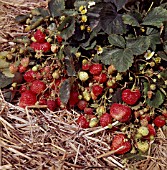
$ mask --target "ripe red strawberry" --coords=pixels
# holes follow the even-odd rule
[[[141,95],[139,90],[137,89],[133,91],[130,90],[132,89],[125,89],[124,91],[123,89],[122,96],[122,100],[127,104],[132,105],[136,104],[139,99],[140,99]]]
[[[40,98],[39,101],[39,105],[47,105],[47,100],[44,98]]]
[[[84,100],[80,100],[77,105],[80,110],[83,110],[87,107],[88,103],[88,102]]]
[[[43,92],[46,88],[46,84],[40,80],[34,80],[31,85],[30,88],[31,91],[37,94],[39,94]]]
[[[57,106],[57,105],[56,101],[52,99],[48,99],[47,102],[47,106],[49,110],[54,111],[56,110]]]
[[[70,93],[69,104],[71,106],[75,106],[79,101],[79,97],[78,99],[79,93],[77,91],[73,91]]]
[[[20,64],[18,68],[19,68],[19,72],[22,73],[24,73],[27,69],[27,67],[24,67],[24,66]]]
[[[81,114],[77,120],[77,124],[82,128],[88,128],[89,127],[89,123],[83,115],[82,116]]]
[[[101,95],[103,91],[103,87],[97,84],[98,85],[93,85],[92,90],[93,94],[96,96],[97,96]]]
[[[57,35],[56,38],[57,41],[60,45],[62,42],[63,38],[59,35]]]
[[[31,91],[29,90],[24,91],[22,94],[21,92],[21,96],[19,102],[19,106],[25,108],[26,106],[30,106],[35,104],[37,102],[36,95],[37,94],[35,94]]]
[[[102,71],[102,64],[96,63],[95,63],[91,65],[89,71],[91,74],[95,75],[99,75]]]
[[[107,80],[107,75],[104,73],[99,74],[101,75],[94,75],[93,79],[98,82],[101,83],[105,83]]]
[[[46,35],[39,29],[35,32],[34,37],[36,40],[36,42],[40,43],[44,43],[45,41],[45,39]]]
[[[112,121],[112,118],[110,114],[106,113],[104,113],[100,118],[100,125],[103,127],[108,126],[108,123],[109,125]]]
[[[110,108],[110,114],[112,117],[113,118],[121,122],[126,122],[130,119],[131,115],[131,108],[127,106],[121,104],[115,103],[113,103]]]
[[[19,92],[22,93],[27,90],[28,90],[28,89],[27,85],[23,84],[20,86]]]
[[[85,109],[84,107],[84,113],[88,115],[92,115],[93,113],[93,109],[91,108],[86,107]]]
[[[48,42],[43,43],[41,45],[41,49],[43,52],[47,52],[50,51],[51,47],[51,44]]]
[[[51,47],[51,44],[48,42],[40,43],[36,42],[32,42],[30,46],[33,50],[34,48],[34,51],[39,51],[40,50],[44,52],[46,52],[50,51]]]
[[[130,151],[131,149],[131,144],[129,140],[127,140],[124,134],[116,134],[118,135],[114,136],[111,146],[111,150],[115,150],[119,149],[119,150],[114,153],[116,154],[123,154]],[[123,147],[121,149],[118,148]]]
[[[154,122],[154,123],[157,127],[161,127],[165,125],[166,124],[165,117],[161,115],[160,115],[156,117],[153,122]]]
[[[29,71],[25,72],[24,76],[23,76],[25,81],[30,82],[34,81],[35,79],[35,74],[37,74],[33,71],[31,70],[27,70]]]
[[[82,64],[82,70],[86,70],[84,71],[89,70],[90,66],[90,64],[88,63],[84,63],[86,64]]]

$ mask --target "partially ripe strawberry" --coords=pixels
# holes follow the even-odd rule
[[[132,89],[125,89],[124,91],[123,89],[122,95],[122,99],[126,104],[131,105],[132,105],[136,104],[139,99],[140,99],[141,95],[139,90],[137,89],[133,91],[130,90]]]
[[[110,114],[112,117],[113,118],[121,122],[125,122],[129,121],[129,120],[131,116],[131,108],[127,106],[121,104],[115,103],[113,103],[110,108]]]
[[[104,73],[99,74],[101,75],[94,75],[93,78],[94,80],[100,83],[105,83],[107,80],[107,75]]]
[[[31,91],[29,90],[24,91],[22,94],[21,92],[21,96],[19,102],[19,106],[25,108],[27,106],[35,105],[36,101],[37,103],[36,95],[37,94],[35,94]]]
[[[77,124],[82,128],[88,128],[89,127],[89,123],[83,115],[82,116],[81,114],[77,120]]]
[[[54,111],[56,110],[57,106],[57,105],[56,101],[52,99],[48,99],[47,102],[47,106],[49,110]]]
[[[27,67],[28,66],[30,61],[29,57],[25,57],[21,59],[20,63],[23,67]]]
[[[44,82],[40,80],[34,80],[31,85],[30,88],[31,91],[37,94],[39,94],[43,92],[46,88],[46,84]]]
[[[101,95],[103,91],[103,87],[97,84],[98,85],[93,85],[92,87],[92,91],[95,96],[97,96]]]
[[[34,37],[36,41],[36,42],[40,43],[44,43],[45,41],[45,39],[46,35],[39,29],[35,32]]]
[[[79,97],[78,99],[79,93],[77,91],[73,91],[70,93],[69,104],[71,106],[75,106],[79,101]]]
[[[34,81],[35,79],[35,72],[31,70],[27,70],[29,71],[25,72],[24,76],[23,76],[25,81],[30,82]]]
[[[88,103],[88,102],[84,100],[80,100],[77,105],[80,110],[83,110],[87,107]]]
[[[150,124],[147,125],[147,126],[149,133],[148,135],[143,138],[149,140],[155,137],[153,136],[156,136],[156,131],[154,127]]]
[[[94,75],[99,75],[102,71],[102,64],[96,63],[95,63],[91,65],[89,69],[89,72]]]
[[[84,108],[84,113],[88,115],[92,115],[93,113],[93,109],[88,107]]]
[[[9,67],[9,69],[10,73],[15,74],[18,70],[18,68],[15,64],[11,64]]]
[[[165,125],[166,124],[165,117],[161,115],[160,115],[156,117],[153,122],[154,122],[154,123],[157,127],[161,127]]]
[[[125,153],[130,151],[131,149],[131,144],[129,140],[128,141],[124,134],[118,134],[116,135],[115,135],[112,141],[111,148],[111,150],[117,150],[117,149],[119,150],[114,153],[116,154],[125,154]],[[122,149],[119,149],[120,148]]]
[[[100,125],[103,127],[108,126],[108,123],[109,125],[112,121],[112,118],[110,114],[106,113],[104,113],[100,118]]]

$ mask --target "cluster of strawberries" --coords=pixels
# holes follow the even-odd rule
[[[114,67],[113,64],[107,67],[99,63],[96,63],[84,58],[82,61],[82,66],[71,89],[69,99],[67,105],[63,104],[60,98],[60,88],[64,80],[68,79],[68,75],[62,66],[59,61],[55,60],[50,66],[46,61],[44,65],[37,65],[31,68],[27,68],[29,62],[30,61],[24,58],[21,62],[24,69],[22,71],[25,83],[21,85],[19,90],[21,95],[19,102],[19,106],[25,108],[26,106],[39,105],[44,105],[52,111],[61,108],[61,109],[68,108],[76,108],[81,114],[76,121],[81,128],[86,128],[100,126],[104,127],[109,126],[115,121],[117,121],[123,124],[128,124],[132,120],[138,119],[140,122],[139,129],[135,131],[134,136],[136,142],[135,144],[137,148],[143,152],[147,151],[149,146],[147,141],[153,139],[156,134],[156,131],[154,125],[157,127],[163,127],[166,123],[167,113],[165,112],[161,115],[151,117],[149,114],[143,114],[132,110],[131,106],[137,105],[142,97],[141,91],[137,88],[133,89],[124,88],[121,93],[122,103],[113,103],[109,101],[108,96],[112,95],[115,89],[117,88],[119,80],[121,80],[121,76]],[[111,145],[111,150],[115,150],[115,154],[123,154],[130,151],[132,148],[131,140],[124,133],[120,133],[114,136]],[[45,53],[51,50],[51,44],[46,41],[46,35],[41,30],[37,30],[34,35],[35,41],[29,46],[37,52],[41,51]],[[58,35],[57,38],[58,43],[62,43],[62,38]],[[11,72],[16,72],[16,68],[12,66],[10,67]]]

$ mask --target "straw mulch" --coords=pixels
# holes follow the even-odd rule
[[[145,156],[143,160],[126,162],[125,159],[122,159],[115,156],[110,152],[110,144],[112,139],[112,135],[111,131],[104,128],[98,127],[87,129],[82,129],[77,126],[76,119],[79,115],[75,110],[68,111],[66,110],[54,112],[41,108],[30,108],[22,109],[4,100],[4,92],[0,89],[0,170],[14,169],[27,170],[43,170],[47,169],[54,170],[71,170],[85,169],[97,170],[95,169],[104,170],[118,169],[139,170],[165,170],[167,166],[167,131],[159,129],[155,142],[151,145],[148,156]],[[23,35],[23,28],[14,22],[14,18],[16,15],[25,13],[35,7],[40,6],[47,7],[47,1],[29,0],[19,0],[15,2],[11,0],[6,2],[4,0],[0,0],[0,23],[1,21],[0,30],[0,39],[1,51],[10,47],[12,38],[18,35]]]

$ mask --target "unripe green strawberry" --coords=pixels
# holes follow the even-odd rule
[[[55,79],[59,79],[60,75],[57,69],[56,71],[55,71],[52,73],[52,77]]]
[[[98,122],[99,122],[97,118],[95,117],[91,119],[89,123],[89,127],[93,127],[97,126]]]
[[[86,101],[90,101],[91,97],[91,94],[86,90],[84,91],[83,92],[83,97]]]
[[[84,71],[80,71],[78,74],[79,79],[83,82],[89,79],[89,77],[88,73]]]
[[[142,142],[140,141],[138,142],[137,143],[137,147],[140,151],[146,153],[144,152],[148,151],[149,147],[149,145],[147,141]]]
[[[147,127],[143,126],[141,126],[140,128],[139,126],[138,133],[139,133],[143,136],[147,136],[149,133],[149,131]]]

